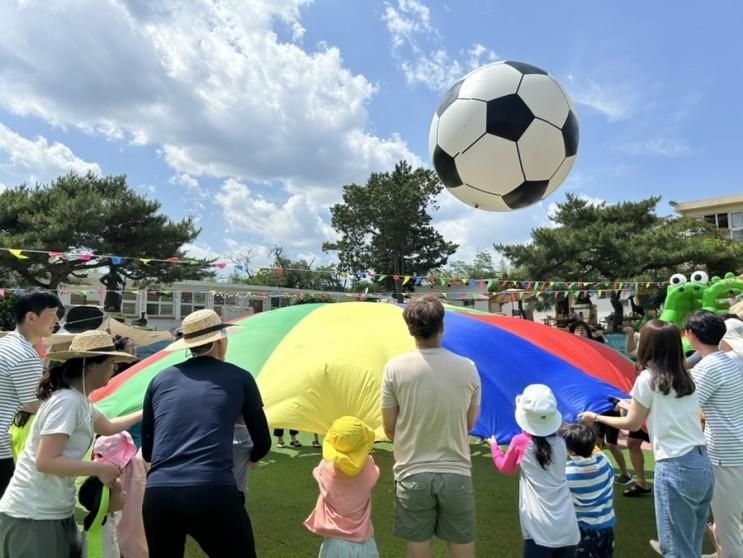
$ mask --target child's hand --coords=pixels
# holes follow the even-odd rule
[[[489,444],[492,448],[493,445],[498,445],[496,437],[493,435],[491,435],[487,440]]]
[[[117,466],[104,462],[97,462],[98,470],[96,475],[104,485],[111,487],[121,474],[120,470]]]

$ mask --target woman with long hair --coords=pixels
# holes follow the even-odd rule
[[[707,454],[694,381],[686,368],[680,333],[675,325],[652,319],[642,328],[636,362],[642,369],[635,382],[629,401],[619,403],[628,413],[622,417],[606,417],[590,411],[581,414],[581,420],[588,425],[598,423],[632,431],[637,430],[646,422],[656,461],[654,492],[657,529],[660,543],[650,542],[664,557],[683,558],[701,555],[704,533],[713,491],[713,470]]]
[[[36,393],[41,403],[26,444],[20,456],[10,483],[0,502],[0,558],[75,558],[81,555],[79,535],[74,519],[75,497],[75,476],[96,476],[106,485],[112,485],[121,473],[116,466],[104,462],[85,461],[96,434],[111,435],[125,430],[141,420],[141,412],[110,420],[103,416],[88,399],[90,392],[106,385],[112,374],[116,363],[128,361],[132,355],[115,351],[112,337],[104,331],[92,330],[74,336],[68,351],[49,353],[46,358],[55,363],[44,373]]]

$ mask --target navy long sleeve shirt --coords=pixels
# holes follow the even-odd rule
[[[254,444],[250,460],[257,461],[267,454],[271,446],[271,439],[258,387],[252,375],[237,366],[206,356],[198,356],[164,370],[150,382],[144,398],[142,428],[142,451],[144,459],[152,463],[146,486],[177,486],[210,485],[219,486],[236,484],[232,473],[233,459],[233,436],[235,421],[242,415]]]

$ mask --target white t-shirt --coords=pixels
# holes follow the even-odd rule
[[[36,467],[36,455],[41,436],[56,434],[67,434],[69,439],[63,451],[64,457],[75,460],[82,460],[91,448],[94,437],[93,423],[102,415],[82,393],[74,389],[59,389],[47,400],[43,402],[34,420],[27,443],[18,461],[13,477],[0,502],[0,512],[15,518],[27,518],[37,520],[58,520],[70,517],[74,514],[75,500],[75,488],[74,477],[63,477],[40,473]]]
[[[551,462],[544,468],[538,463],[534,442],[530,440],[520,464],[519,503],[520,522],[523,539],[532,539],[537,545],[553,548],[576,545],[580,542],[579,526],[566,475],[567,452],[564,440],[557,435],[546,437],[552,449]]]
[[[399,481],[413,474],[426,472],[447,473],[471,476],[471,462],[467,424],[467,413],[471,405],[480,406],[480,379],[473,361],[441,348],[419,350],[401,355],[389,361],[385,367],[381,397],[381,408],[399,408],[393,446],[395,462],[393,469],[395,480]]]
[[[652,376],[650,370],[643,370],[638,376],[630,395],[640,404],[649,409],[646,422],[651,440],[656,461],[683,456],[697,446],[706,446],[704,434],[701,427],[700,410],[696,392],[678,399],[672,387],[667,395],[653,389],[652,384]]]

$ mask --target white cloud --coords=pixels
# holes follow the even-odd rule
[[[576,103],[587,107],[602,114],[611,122],[624,120],[634,115],[637,109],[637,96],[633,87],[628,83],[611,83],[607,82],[601,83],[591,78],[577,79],[572,75],[568,75],[566,85],[571,99]]]
[[[61,175],[73,172],[84,174],[91,172],[100,175],[102,170],[98,164],[85,161],[76,156],[70,148],[63,144],[58,142],[49,143],[46,138],[39,136],[32,140],[27,138],[0,124],[0,169],[9,175],[17,178],[21,181],[34,182],[38,181],[43,182],[49,181]]]
[[[686,142],[677,139],[662,137],[659,137],[640,142],[632,142],[619,147],[625,152],[631,155],[640,156],[646,155],[670,158],[677,158],[685,156],[691,153],[691,148]]]
[[[29,0],[0,4],[0,105],[15,113],[40,117],[54,124],[75,127],[113,139],[125,138],[135,145],[150,143],[161,146],[164,159],[179,173],[258,180],[290,180],[336,187],[339,183],[365,178],[371,170],[386,170],[394,160],[415,160],[405,141],[395,136],[384,138],[370,134],[368,106],[377,89],[363,76],[346,69],[340,51],[332,46],[306,52],[296,42],[282,42],[274,27],[285,25],[294,41],[302,39],[301,10],[310,0],[223,0],[219,2],[167,0],[68,0],[61,3]]]
[[[449,260],[472,261],[477,252],[483,250],[493,251],[493,244],[508,244],[529,242],[532,228],[547,225],[546,211],[542,204],[536,204],[524,209],[507,212],[491,212],[475,209],[462,203],[446,190],[437,198],[441,209],[434,214],[433,224],[446,240],[460,245],[459,249]],[[500,256],[496,253],[493,259],[498,260]]]
[[[264,245],[290,247],[295,251],[306,250],[318,253],[324,241],[330,241],[336,239],[336,233],[328,223],[327,215],[322,215],[321,210],[302,194],[290,194],[283,204],[271,201],[262,196],[253,194],[248,186],[233,179],[227,179],[214,199],[221,208],[230,231],[246,233]]]
[[[396,6],[386,2],[382,18],[391,37],[393,51],[406,80],[409,85],[422,85],[436,91],[443,91],[468,72],[484,64],[498,59],[496,53],[477,42],[465,51],[460,51],[457,58],[451,56],[447,50],[441,46],[442,41],[438,30],[432,26],[429,7],[417,0],[398,0]]]
[[[171,177],[168,181],[172,184],[179,185],[185,187],[188,192],[198,194],[202,193],[198,180],[186,173],[180,173],[182,174],[177,174]]]

